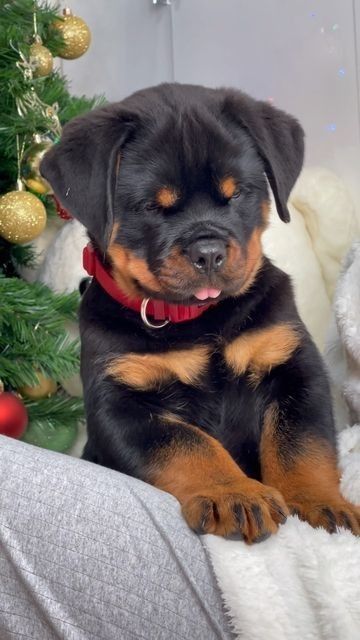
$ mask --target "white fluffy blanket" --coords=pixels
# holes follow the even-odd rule
[[[337,419],[339,424],[350,421],[350,424],[360,423],[360,239],[352,245],[352,247],[343,262],[339,279],[336,288],[333,315],[324,354],[332,382],[334,395],[336,402],[336,409]],[[344,412],[343,401],[347,406]]]
[[[243,640],[360,640],[360,538],[355,538],[350,532],[343,530],[331,535],[322,529],[315,530],[295,517],[290,517],[277,534],[266,541],[249,547],[242,542],[229,540],[210,535],[202,537],[210,553],[211,559],[236,638]],[[360,504],[360,425],[356,425],[343,431],[339,436],[343,494],[351,501]]]

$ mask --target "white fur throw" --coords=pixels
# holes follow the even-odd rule
[[[227,540],[211,535],[204,536],[203,541],[209,551],[219,586],[222,592],[225,607],[229,614],[232,628],[238,640],[358,640],[360,636],[360,539],[353,536],[349,531],[343,530],[331,535],[322,529],[314,529],[296,517],[290,517],[276,535],[261,543],[249,547],[241,541]],[[342,476],[342,491],[347,498],[360,504],[360,424],[343,431],[339,436]]]
[[[339,423],[344,420],[342,401],[346,401],[348,413],[344,418],[351,423],[360,423],[360,241],[356,241],[343,262],[340,276],[336,287],[333,317],[324,354],[328,367],[333,385],[334,394],[336,401],[336,412]]]

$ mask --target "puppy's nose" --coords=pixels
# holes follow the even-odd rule
[[[190,245],[188,252],[189,257],[194,266],[201,272],[208,273],[220,270],[224,265],[226,261],[226,246],[225,242],[219,239],[202,239],[196,241]]]

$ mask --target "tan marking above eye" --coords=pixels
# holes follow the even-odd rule
[[[278,366],[286,362],[299,345],[300,341],[300,335],[291,324],[282,323],[258,330],[250,330],[238,336],[231,342],[225,346],[224,353],[224,357],[227,364],[235,375],[242,375],[248,372],[252,381],[256,384],[260,381],[262,377],[274,367]]]
[[[145,354],[129,353],[113,359],[106,368],[106,373],[119,382],[139,390],[146,390],[157,389],[162,385],[177,380],[187,385],[196,386],[200,381],[202,376],[207,370],[210,356],[208,346],[201,345],[188,349],[176,350],[154,354]]]
[[[231,198],[237,193],[238,189],[238,187],[235,180],[232,176],[227,176],[220,180],[219,187],[221,194],[224,198],[230,199]]]
[[[165,208],[169,208],[175,205],[179,197],[178,193],[175,188],[169,187],[162,187],[157,191],[155,199],[156,203],[161,207]]]

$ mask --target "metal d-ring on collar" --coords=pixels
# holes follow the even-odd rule
[[[159,324],[154,324],[149,321],[146,314],[147,306],[150,300],[150,298],[145,298],[142,300],[140,312],[141,316],[141,317],[145,325],[151,328],[158,329],[160,329],[164,327],[168,324],[169,324],[170,320],[166,320],[163,322]]]

